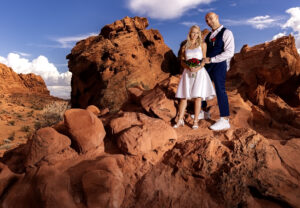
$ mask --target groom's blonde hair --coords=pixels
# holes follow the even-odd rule
[[[185,49],[186,49],[190,48],[191,44],[190,36],[192,29],[196,28],[198,31],[198,37],[196,41],[196,47],[199,47],[201,43],[202,40],[200,39],[202,39],[201,34],[201,30],[199,26],[197,25],[192,25],[190,29],[187,37],[187,41],[185,45]]]

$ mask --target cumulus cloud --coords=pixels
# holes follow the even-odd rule
[[[282,25],[282,28],[285,29],[291,28],[293,30],[293,34],[295,37],[296,46],[298,50],[299,54],[300,52],[300,7],[293,7],[295,8],[291,8],[285,11],[289,14],[290,14],[290,17],[285,24]]]
[[[16,73],[20,73],[24,74],[33,73],[41,76],[44,80],[47,86],[50,91],[51,95],[66,98],[70,96],[70,83],[72,74],[69,72],[60,73],[54,64],[50,63],[46,57],[41,55],[31,61],[23,57],[19,54],[15,53],[9,53],[7,58],[0,56],[0,62],[12,68]],[[65,91],[61,90],[65,88]]]
[[[273,40],[274,40],[287,35],[286,32],[282,32],[284,33],[279,33],[273,36]]]
[[[228,25],[234,26],[237,25],[249,25],[253,27],[254,28],[262,30],[263,29],[273,27],[277,27],[281,25],[281,23],[282,17],[271,17],[268,15],[264,15],[266,16],[257,16],[252,18],[246,19],[236,20],[226,19],[222,21]]]
[[[153,0],[149,1],[145,0],[127,0],[128,6],[128,7],[132,12],[137,14],[140,15],[144,15],[157,19],[173,19],[181,16],[190,9],[196,8],[198,5],[211,3],[211,2],[215,0]]]

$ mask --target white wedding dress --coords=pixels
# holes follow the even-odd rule
[[[183,73],[180,80],[176,94],[176,98],[188,98],[186,99],[196,98],[200,97],[203,100],[207,100],[211,99],[216,95],[214,87],[210,78],[209,75],[204,67],[202,68],[196,72],[192,72],[188,69],[184,69]],[[198,47],[194,49],[186,49],[185,53],[187,60],[192,58],[196,58],[201,60],[203,57],[201,46]]]

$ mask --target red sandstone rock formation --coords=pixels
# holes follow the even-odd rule
[[[164,121],[159,119],[151,118],[141,113],[133,113],[126,113],[122,116],[111,121],[110,126],[112,130],[113,134],[117,135],[116,141],[119,148],[123,153],[133,155],[143,155],[143,157],[150,157],[151,154],[155,154],[156,158],[159,153],[163,153],[172,148],[177,140],[177,135],[173,128]]]
[[[170,73],[176,73],[178,70],[178,64],[175,56],[168,46],[165,45],[163,38],[157,29],[146,29],[148,25],[148,19],[138,17],[132,18],[126,17],[103,27],[100,34],[78,42],[67,57],[69,60],[69,69],[72,73],[72,86],[71,101],[73,107],[78,107],[85,108],[89,105],[93,104],[101,108],[107,107],[113,111],[120,109],[124,103],[128,100],[128,90],[132,87],[139,86],[146,90],[151,89],[159,82],[170,76]]]
[[[88,110],[78,109],[70,109],[65,112],[64,116],[64,120],[68,133],[73,141],[75,147],[80,153],[84,153],[90,150],[103,144],[103,140],[106,134],[102,123],[93,113]]]
[[[168,79],[165,80],[160,83],[153,89],[146,92],[141,96],[140,101],[141,105],[145,111],[149,113],[149,114],[160,118],[168,122],[175,118],[176,117],[175,96],[178,84],[180,79],[179,76],[173,76]]]
[[[236,87],[245,100],[249,99],[254,104],[253,108],[253,125],[267,126],[272,126],[281,131],[286,128],[285,133],[281,133],[287,138],[291,138],[300,133],[300,115],[299,111],[300,101],[299,97],[300,75],[300,57],[295,46],[295,41],[293,36],[286,36],[276,40],[251,47],[245,45],[241,50],[241,52],[235,55],[231,63],[231,68],[228,74],[228,81],[232,86]]]
[[[300,144],[298,139],[292,139],[283,144],[278,141],[270,140],[250,128],[240,120],[243,115],[251,116],[251,109],[242,99],[230,91],[229,98],[232,104],[231,111],[240,107],[232,117],[232,129],[224,133],[212,132],[207,128],[211,121],[201,121],[199,129],[194,131],[187,126],[175,131],[162,120],[148,117],[138,113],[121,113],[112,118],[107,127],[110,131],[106,138],[105,143],[88,150],[84,154],[74,151],[67,136],[61,134],[50,128],[42,129],[24,146],[6,153],[2,160],[0,176],[3,180],[0,184],[1,196],[1,206],[6,207],[69,207],[167,207],[236,207],[240,206],[255,207],[300,207],[300,183],[299,179],[300,171],[297,159],[300,154]],[[215,102],[212,108],[213,113],[218,108]],[[23,161],[33,161],[30,165]],[[52,132],[48,135],[44,135],[47,131]],[[118,147],[113,152],[112,146]],[[102,134],[102,130],[97,133]]]
[[[44,81],[41,77],[41,76],[33,74],[19,74],[15,73],[12,69],[3,64],[0,63],[0,92],[3,93],[7,94],[12,93],[37,93],[42,94],[49,95],[49,92],[46,86]]]
[[[236,53],[231,63],[230,73],[228,74],[229,78],[237,77],[241,79],[240,91],[246,95],[254,104],[265,105],[264,99],[269,94],[276,94],[291,106],[296,106],[300,104],[299,95],[297,90],[300,84],[300,80],[299,76],[300,72],[300,57],[295,46],[295,41],[293,36],[286,36],[276,40],[251,47],[247,45],[243,46],[240,53]]]

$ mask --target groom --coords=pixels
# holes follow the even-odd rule
[[[225,89],[225,85],[227,68],[227,62],[234,54],[234,38],[232,32],[219,23],[219,18],[217,14],[212,12],[208,12],[205,17],[207,25],[213,30],[206,36],[205,41],[207,45],[207,58],[203,59],[207,63],[205,67],[215,85],[218,103],[220,114],[220,119],[214,124],[209,128],[216,131],[228,129],[230,128],[229,119],[229,107],[227,94]],[[202,107],[204,110],[208,107],[206,101],[202,101]],[[209,118],[208,112],[203,112],[200,116]]]

